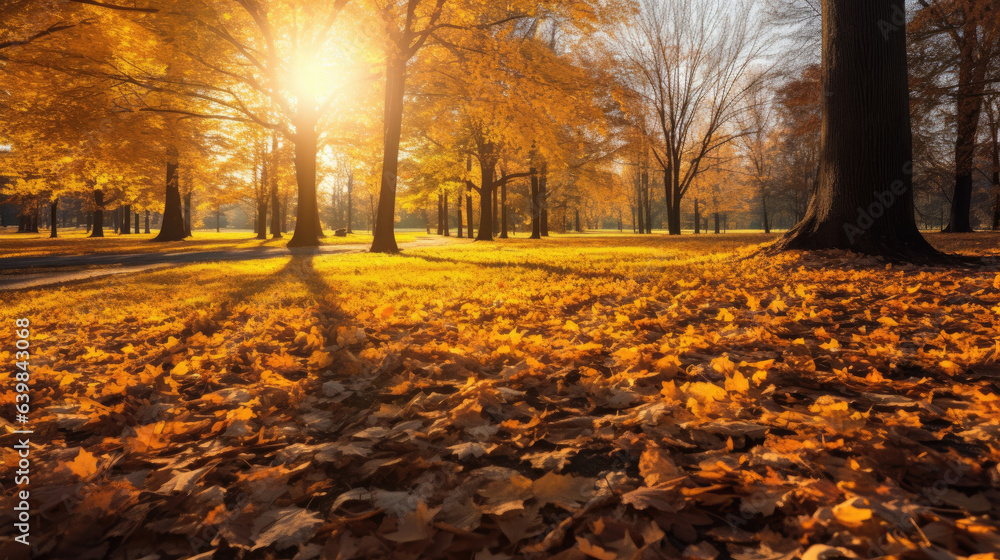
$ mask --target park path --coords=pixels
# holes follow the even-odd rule
[[[292,255],[324,255],[367,252],[370,244],[345,244],[341,245],[328,245],[315,248],[300,248],[292,249],[278,247],[162,253],[71,255],[0,259],[0,270],[32,270],[24,273],[0,275],[0,291],[18,290],[121,274],[134,273],[199,262],[255,260],[284,257]],[[418,237],[416,241],[398,244],[401,250],[436,246],[457,242],[452,237]],[[45,268],[64,268],[69,267],[105,267],[70,271],[58,271],[44,272]]]

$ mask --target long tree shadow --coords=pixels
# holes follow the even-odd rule
[[[419,259],[434,263],[449,263],[458,265],[475,266],[496,269],[508,270],[512,268],[523,268],[560,276],[567,276],[572,275],[584,278],[611,280],[619,281],[637,278],[637,275],[627,274],[617,274],[603,271],[587,270],[582,267],[586,265],[586,261],[581,262],[581,267],[572,267],[563,266],[534,261],[498,262],[467,260],[412,253],[399,253],[399,256]],[[680,257],[661,257],[664,265],[680,260]]]

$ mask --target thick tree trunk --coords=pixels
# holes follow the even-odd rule
[[[493,222],[491,196],[494,191],[494,177],[495,169],[493,164],[482,164],[481,169],[482,181],[481,181],[480,212],[479,228],[476,241],[493,241]]]
[[[179,187],[179,164],[176,150],[171,150],[168,157],[166,176],[166,190],[164,211],[160,231],[153,241],[180,241],[186,237],[185,225],[182,211]]]
[[[714,215],[714,233],[716,234],[720,234],[720,216],[719,212],[715,212]]]
[[[425,222],[426,234],[429,235],[431,234],[431,228],[429,220],[429,215],[426,207],[424,208],[423,209],[423,215]]]
[[[860,3],[854,0],[823,0],[823,85],[828,94],[823,97],[821,167],[819,188],[811,201],[804,220],[786,234],[776,247],[793,250],[848,249],[857,252],[910,259],[924,259],[938,254],[919,234],[914,218],[912,183],[912,154],[905,33],[902,28],[884,33],[884,23],[898,20],[905,12],[905,0],[882,0]]]
[[[147,210],[145,211],[144,232],[145,234],[149,234],[151,233],[150,224],[150,212],[151,211]]]
[[[131,216],[132,214],[130,205],[126,205],[120,209],[122,213],[121,216],[121,234],[131,234],[132,225],[131,222]]]
[[[694,200],[694,234],[701,234],[700,227],[700,212],[699,203],[697,197]]]
[[[317,247],[323,236],[318,207],[316,171],[317,167],[318,135],[316,128],[317,116],[313,107],[304,106],[297,116],[294,152],[297,188],[298,192],[295,229],[287,247]]]
[[[370,250],[379,253],[395,253],[399,251],[394,235],[395,201],[397,181],[399,148],[404,107],[404,90],[406,75],[406,60],[398,53],[389,56],[387,64],[384,116],[384,143],[382,173],[373,243]]]
[[[500,229],[500,238],[504,239],[508,239],[508,225],[507,202],[507,186],[505,182],[500,188],[501,199],[500,200],[500,220],[501,224]]]
[[[51,224],[50,229],[50,238],[57,238],[57,217],[58,197],[51,202],[50,211],[50,220]]]
[[[536,172],[536,168],[531,168],[530,187],[530,198],[531,220],[532,231],[530,239],[541,239],[541,229],[540,218],[541,210],[539,196],[539,177]]]
[[[104,217],[104,194],[102,189],[94,189],[94,201],[95,207],[93,215],[93,224],[91,233],[88,237],[104,237],[104,231],[103,227]]]

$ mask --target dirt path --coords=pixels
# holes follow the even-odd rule
[[[369,248],[368,244],[326,245],[309,249],[263,248],[166,253],[121,254],[104,254],[0,259],[0,270],[31,270],[26,272],[0,276],[0,291],[18,290],[120,274],[140,272],[199,262],[252,260],[284,257],[291,255],[323,255],[366,252]],[[419,238],[415,241],[398,245],[402,250],[443,245],[458,242],[452,238],[428,236]],[[44,273],[45,268],[74,268],[79,267],[101,267],[81,270],[55,270]]]

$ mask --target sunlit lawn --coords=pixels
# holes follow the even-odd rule
[[[72,255],[121,253],[125,254],[144,253],[244,249],[263,247],[284,247],[291,237],[291,232],[285,234],[283,239],[258,240],[252,231],[223,231],[218,233],[213,230],[194,230],[192,238],[177,242],[155,243],[150,241],[157,234],[116,234],[106,229],[104,238],[90,238],[83,228],[73,228],[59,229],[57,239],[50,239],[48,230],[33,234],[18,234],[15,227],[0,229],[0,257],[34,257],[52,255]],[[359,231],[344,237],[335,237],[332,231],[326,231],[327,236],[322,240],[322,245],[367,244],[372,242],[371,232]],[[397,242],[402,243],[413,241],[419,233],[412,230],[397,233]]]

